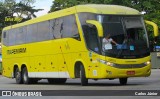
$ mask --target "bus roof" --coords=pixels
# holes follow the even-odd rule
[[[139,16],[140,12],[139,11],[132,8],[118,5],[111,5],[97,4],[88,4],[86,5],[80,5],[76,6],[77,10],[77,12],[89,12],[101,14],[112,14],[116,15],[114,14],[119,15],[126,15],[124,14],[129,15],[137,15],[138,14]]]
[[[116,5],[112,5],[96,4],[88,4],[84,5],[79,5],[72,7],[57,11],[53,12],[37,18],[35,18],[31,20],[25,22],[10,26],[4,28],[3,30],[7,30],[13,28],[15,28],[27,25],[32,24],[39,22],[40,22],[52,19],[64,16],[76,13],[77,11],[77,13],[82,12],[87,12],[101,14],[116,15],[140,15],[140,12],[132,8],[127,7],[123,6]]]

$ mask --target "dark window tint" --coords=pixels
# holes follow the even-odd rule
[[[106,37],[109,33],[111,37],[111,38],[115,40],[113,41],[115,41],[119,44],[122,44],[124,40],[124,33],[123,26],[121,21],[121,17],[117,16],[110,16],[104,15],[103,18],[102,27],[103,25],[104,33],[104,37]]]
[[[92,13],[79,13],[79,18],[82,26],[83,32],[87,46],[89,49],[95,52],[100,53],[99,46],[101,46],[97,43],[99,43],[98,40],[97,30],[95,26],[90,24],[88,24],[87,25],[86,20],[96,20],[96,15]]]
[[[95,52],[99,52],[98,53],[100,52],[98,43],[98,39],[97,30],[95,26],[93,26],[83,25],[82,27],[84,32],[84,36],[86,41],[86,43],[89,49]]]

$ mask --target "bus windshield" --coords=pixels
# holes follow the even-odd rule
[[[102,16],[99,20],[102,24],[104,31],[104,36],[102,39],[102,50],[105,54],[105,55],[118,58],[139,58],[144,57],[149,55],[149,47],[147,33],[144,26],[143,18],[139,16],[112,16],[102,15]]]
[[[80,19],[82,26],[86,43],[88,48],[91,50],[103,55],[116,58],[128,59],[133,58],[140,58],[148,56],[150,53],[147,33],[144,24],[143,18],[140,16],[131,16],[110,15],[106,15],[86,14],[82,14],[80,15]],[[96,30],[96,27],[88,25],[87,25],[83,22],[86,20],[95,20],[99,21],[102,25],[103,27],[104,35],[102,38],[98,37],[98,34]]]

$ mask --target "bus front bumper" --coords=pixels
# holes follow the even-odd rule
[[[135,68],[121,69],[109,66],[106,66],[105,69],[100,69],[102,70],[101,75],[100,79],[101,78],[120,78],[135,77],[145,77],[150,76],[151,72],[151,65],[150,64],[142,68]]]

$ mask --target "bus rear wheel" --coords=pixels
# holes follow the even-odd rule
[[[83,65],[81,65],[80,69],[80,73],[81,85],[84,86],[88,85],[88,79],[86,77],[85,70]]]
[[[18,84],[22,84],[23,82],[22,81],[22,77],[21,73],[17,67],[15,71],[15,77],[17,85]]]
[[[121,85],[126,85],[127,83],[127,79],[129,78],[119,78],[119,81]]]
[[[49,78],[48,81],[50,84],[64,84],[67,80],[67,78]]]
[[[25,66],[22,70],[22,75],[23,83],[26,84],[30,84],[31,82],[31,78],[28,77],[28,71],[26,67]]]

